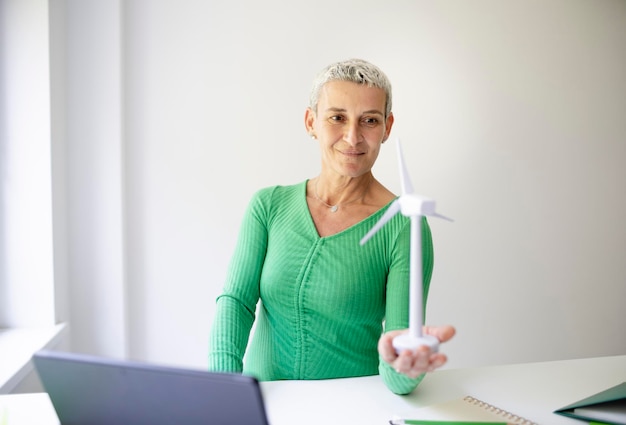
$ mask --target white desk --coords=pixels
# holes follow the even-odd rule
[[[551,413],[556,409],[618,384],[626,380],[626,355],[611,357],[449,370],[440,371],[429,374],[415,392],[407,396],[396,396],[387,389],[378,376],[318,381],[282,381],[261,383],[269,419],[272,425],[316,425],[329,423],[348,424],[386,424],[392,416],[412,417],[414,409],[470,395],[541,424],[556,425],[563,424],[578,425],[586,423]],[[0,423],[4,405],[8,408],[10,425],[23,425],[36,423],[40,425],[59,425],[47,395],[37,394],[0,396]]]
[[[386,424],[393,415],[408,418],[413,418],[412,411],[416,408],[460,398],[469,395],[541,424],[585,424],[580,421],[563,417],[552,413],[556,409],[626,381],[626,355],[613,357],[462,369],[444,370],[429,374],[415,391],[407,396],[396,396],[387,389],[378,376],[322,381],[291,381],[262,383],[271,425],[338,423]]]

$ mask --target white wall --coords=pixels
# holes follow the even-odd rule
[[[452,367],[625,354],[623,302],[626,298],[626,227],[621,222],[626,212],[626,18],[626,3],[620,0],[442,1],[320,1],[307,5],[285,0],[224,2],[145,0],[118,2],[67,0],[67,12],[67,130],[69,278],[72,330],[74,350],[118,354],[149,361],[203,367],[206,363],[209,326],[244,209],[251,194],[261,186],[295,183],[318,174],[317,146],[304,134],[303,119],[312,75],[331,61],[359,56],[382,66],[393,82],[396,123],[391,136],[401,138],[417,191],[437,199],[441,212],[457,219],[453,224],[431,221],[437,255],[426,321],[456,324],[459,335],[445,347]],[[399,190],[394,147],[390,143],[382,152],[374,173],[393,190]]]
[[[53,116],[53,142],[55,149],[55,182],[63,181],[63,186],[55,185],[55,227],[57,240],[65,233],[67,239],[61,246],[62,251],[56,271],[63,270],[68,279],[68,311],[64,313],[69,319],[72,346],[78,350],[124,358],[128,353],[126,341],[128,324],[127,317],[125,265],[126,253],[124,227],[124,178],[123,134],[124,106],[122,88],[122,69],[121,10],[119,1],[67,1],[57,0],[50,3],[51,7],[53,61],[52,78],[56,85],[64,88],[51,93],[54,107],[65,105],[64,111]],[[57,275],[57,281],[64,278]]]
[[[44,327],[54,323],[55,315],[53,299],[52,217],[50,177],[50,96],[48,34],[48,10],[46,4],[36,0],[0,0],[0,327]],[[26,294],[38,294],[27,298]]]

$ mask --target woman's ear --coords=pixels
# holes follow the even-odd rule
[[[309,107],[308,107],[305,112],[304,123],[305,121],[305,127],[308,134],[315,140],[316,136],[314,130],[314,126],[316,117],[315,116],[315,112]]]
[[[391,111],[387,117],[385,124],[386,123],[385,133],[382,140],[383,143],[387,140],[390,134],[394,121],[394,117],[392,112]]]

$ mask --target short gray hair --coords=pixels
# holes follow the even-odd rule
[[[352,82],[382,89],[386,95],[385,118],[389,116],[392,106],[392,94],[391,83],[383,71],[376,66],[364,60],[358,59],[350,59],[344,61],[333,63],[322,70],[314,79],[310,95],[309,106],[316,113],[321,89],[327,82],[334,81],[343,81]]]

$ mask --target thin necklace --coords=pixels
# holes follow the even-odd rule
[[[314,194],[316,199],[329,208],[332,213],[338,212],[340,206],[344,206],[351,204],[364,198],[367,191],[373,179],[372,177],[368,183],[361,196],[350,201],[344,203],[340,203],[333,205],[327,203],[320,198],[318,194],[318,185],[319,179],[316,179],[314,186]]]

